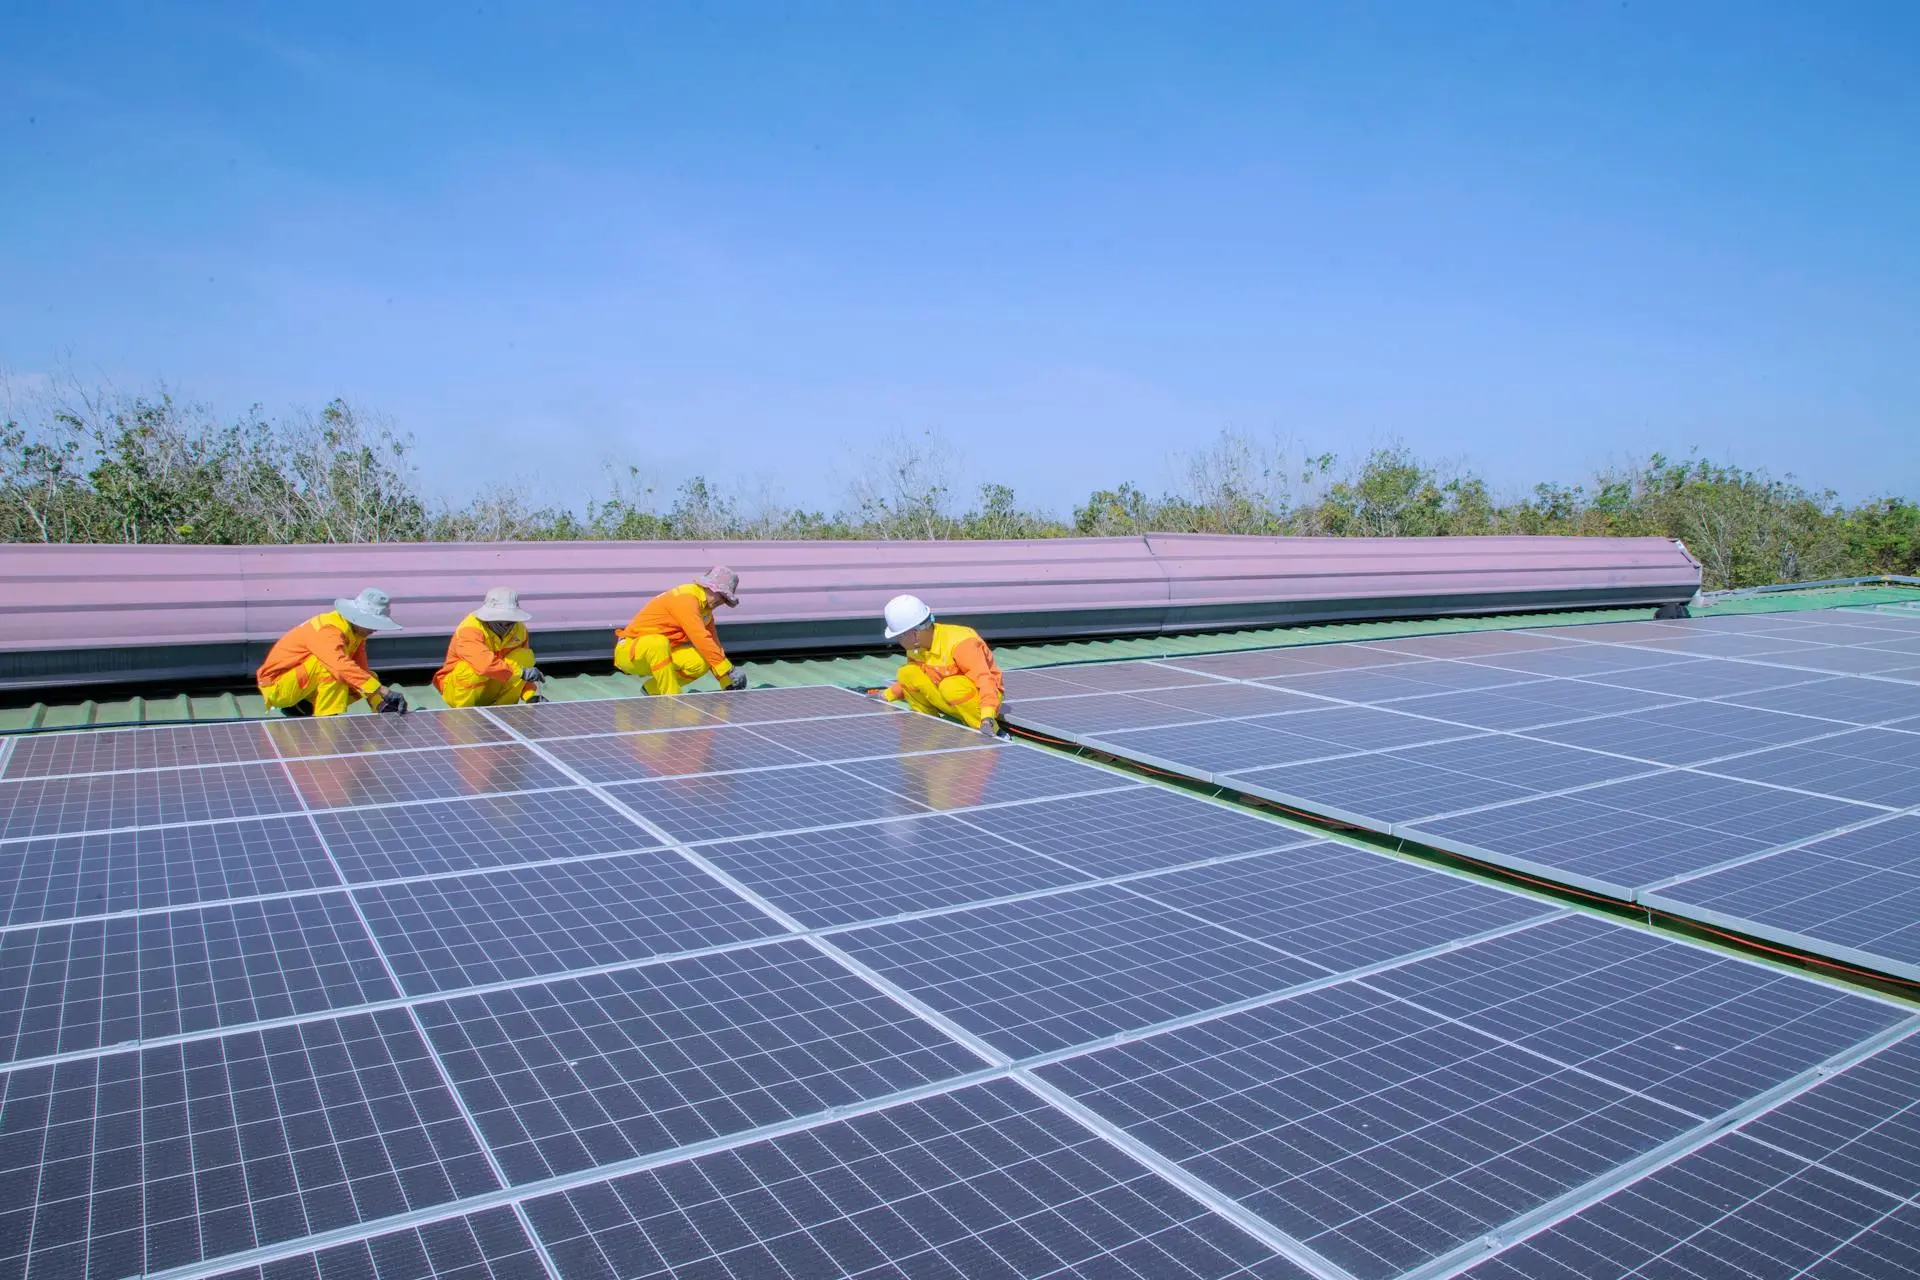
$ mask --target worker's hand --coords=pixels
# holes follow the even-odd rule
[[[532,665],[523,669],[520,677],[523,682],[530,684],[537,684],[543,682],[546,678],[537,665]]]
[[[866,696],[891,701],[887,697],[888,691],[888,687],[872,687],[860,690]]]
[[[723,687],[730,692],[744,689],[747,685],[747,679],[743,672],[740,668],[736,667],[731,669],[722,682]]]
[[[379,714],[406,714],[409,709],[405,696],[398,686],[389,685],[382,688],[376,709]]]
[[[985,736],[998,738],[1000,726],[996,715],[987,715],[982,718],[978,731]]]

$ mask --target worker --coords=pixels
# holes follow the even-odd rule
[[[378,712],[404,714],[409,708],[399,687],[385,684],[367,668],[366,644],[370,634],[401,629],[390,615],[390,597],[383,589],[368,587],[351,599],[335,599],[333,610],[305,621],[278,640],[255,675],[265,705],[289,716],[335,716],[347,712],[356,700],[363,699]]]
[[[898,670],[896,681],[880,693],[889,701],[904,701],[915,711],[951,718],[992,737],[998,735],[1004,680],[985,641],[972,628],[937,621],[928,605],[915,595],[902,594],[889,601],[884,610],[885,638],[904,647],[908,662]]]
[[[506,706],[542,700],[539,688],[545,677],[536,664],[525,626],[532,616],[521,608],[516,591],[505,586],[488,589],[479,608],[462,620],[451,637],[444,665],[433,676],[433,683],[449,707]]]
[[[731,663],[715,635],[713,614],[716,606],[734,607],[738,602],[738,575],[724,566],[714,566],[698,581],[673,587],[650,600],[618,634],[614,657],[617,669],[642,680],[649,695],[673,695],[710,670],[722,687],[731,690],[745,687],[747,677]]]

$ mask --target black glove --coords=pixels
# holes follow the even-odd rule
[[[728,674],[721,682],[724,688],[729,691],[737,691],[745,688],[748,683],[743,671],[736,667],[730,670]]]
[[[382,689],[379,703],[376,709],[380,714],[407,714],[409,707],[404,695],[397,686],[387,686]]]
[[[989,715],[982,718],[978,731],[987,737],[998,737],[1000,730],[999,722],[996,716]]]
[[[537,665],[530,665],[522,670],[521,675],[522,681],[531,684],[537,684],[543,682],[546,677]]]

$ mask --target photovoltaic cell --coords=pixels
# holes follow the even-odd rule
[[[1584,627],[1577,629],[1568,628],[1566,637],[1526,631],[1489,630],[1407,637],[1381,641],[1366,642],[1365,648],[1398,655],[1455,658],[1558,649],[1577,643],[1572,637],[1585,635],[1595,628]]]
[[[997,751],[928,753],[895,758],[843,763],[836,768],[939,811],[1112,790],[1138,784],[1130,775],[1016,743]]]
[[[1680,1111],[1350,982],[1038,1068],[1039,1076],[1363,1280],[1384,1280],[1439,1256],[1692,1127]]]
[[[384,715],[316,717],[270,721],[263,727],[282,756],[292,758],[473,745],[506,741],[509,735],[477,709],[460,709],[405,716]]]
[[[673,1148],[898,1092],[977,1069],[981,1060],[805,943],[787,943],[461,998],[420,1008],[421,1019],[484,1136],[512,1183],[519,1184]]]
[[[49,925],[0,933],[0,1062],[27,1059],[350,1007],[397,996],[375,949],[344,894],[326,894]]]
[[[1249,998],[1273,993],[1325,976],[1327,971],[1113,886],[1094,886],[1083,890],[887,924],[836,935],[835,943],[1009,1056],[1018,1059],[1086,1043]]]
[[[1061,673],[1046,669],[1010,669],[1003,673],[1004,692],[1009,701],[1032,700],[1060,696],[1083,695],[1090,691],[1084,686],[1076,683]]]
[[[956,905],[1078,882],[1089,877],[968,825],[953,815],[932,815],[863,826],[702,846],[703,856],[804,923],[817,927],[884,918],[898,914]]]
[[[1897,680],[1909,680],[1920,665],[1920,658],[1894,651],[1862,648],[1810,647],[1798,652],[1773,654],[1754,660],[1799,669],[1836,674],[1875,675]]]
[[[0,1076],[0,1183],[10,1190],[0,1207],[0,1267],[27,1280],[101,1280],[160,1271],[459,1200],[497,1187],[483,1155],[405,1011],[391,1010],[14,1070]]]
[[[215,1280],[398,1280],[402,1277],[435,1277],[439,1280],[549,1280],[549,1273],[515,1212],[506,1206],[440,1220],[223,1274]]]
[[[1141,789],[978,811],[965,816],[967,823],[1101,878],[1298,845],[1310,839],[1305,833],[1253,814],[1162,788]]]
[[[1223,721],[1161,728],[1104,733],[1090,738],[1091,744],[1125,758],[1163,767],[1204,781],[1231,770],[1259,767],[1282,760],[1343,754],[1352,749],[1318,740],[1283,734],[1277,727],[1287,716],[1269,720]]]
[[[1393,710],[1490,730],[1516,731],[1599,715],[1616,714],[1656,707],[1672,701],[1672,697],[1588,681],[1547,680],[1489,690],[1477,690],[1395,700]]]
[[[1640,671],[1610,673],[1594,678],[1594,682],[1618,688],[1628,688],[1680,698],[1715,698],[1786,689],[1818,681],[1821,677],[1816,673],[1785,668],[1730,662],[1696,662],[1683,665]]]
[[[276,754],[258,724],[245,723],[108,731],[91,731],[14,737],[13,748],[0,777],[12,779],[271,760]]]
[[[1601,675],[1612,672],[1644,670],[1694,661],[1686,655],[1614,645],[1596,644],[1519,653],[1466,656],[1462,661],[1542,676],[1564,678]]]
[[[780,932],[778,925],[721,884],[670,852],[651,851],[632,855],[506,869],[486,874],[362,888],[355,891],[387,960],[409,995],[421,995],[722,945]]]
[[[182,823],[296,811],[301,807],[278,764],[245,764],[226,766],[0,782],[0,840],[168,823]]]
[[[327,812],[316,815],[314,821],[346,879],[357,883],[416,876],[464,872],[537,861],[657,847],[655,837],[586,790],[575,789],[515,796],[493,796],[409,805]]]
[[[1394,651],[1376,646],[1348,644],[1315,644],[1277,649],[1249,651],[1191,658],[1183,657],[1169,661],[1181,669],[1223,678],[1249,680],[1311,672],[1394,666],[1400,663],[1418,660],[1419,655]]]
[[[1814,653],[1817,647],[1783,635],[1710,633],[1670,635],[1632,642],[1638,647],[1694,656],[1731,658],[1785,655],[1784,660],[1791,662],[1794,654]]]
[[[1381,759],[1406,760],[1433,766],[1476,778],[1497,780],[1505,784],[1541,792],[1562,790],[1654,772],[1657,766],[1619,757],[1500,735],[1488,735],[1385,753]]]
[[[681,841],[694,842],[733,838],[843,823],[855,823],[926,811],[921,805],[850,776],[829,764],[661,779],[608,787],[608,793]]]
[[[1336,843],[1317,841],[1275,853],[1226,863],[1187,868],[1129,883],[1128,890],[1178,908],[1340,973],[1559,912],[1552,903]]]
[[[572,781],[521,744],[502,745],[295,760],[285,766],[308,805],[314,809],[342,808],[449,797],[572,786]]]
[[[1444,692],[1514,686],[1534,682],[1538,676],[1460,662],[1433,661],[1404,664],[1393,668],[1319,672],[1275,678],[1264,683],[1275,688],[1363,703],[1377,703]]]
[[[995,1081],[531,1202],[529,1216],[563,1274],[642,1277],[747,1276],[902,1276],[1005,1280],[1044,1275],[1064,1280],[1302,1280],[1305,1273],[1012,1082]]]
[[[0,845],[0,925],[15,925],[305,890],[339,884],[339,879],[306,818],[279,818],[47,838]]]

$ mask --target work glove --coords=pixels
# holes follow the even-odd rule
[[[742,670],[736,667],[730,670],[727,676],[721,681],[723,688],[729,691],[743,690],[747,685],[747,679]]]
[[[866,696],[890,701],[887,696],[888,692],[888,687],[872,687],[862,689],[860,692]]]
[[[523,669],[520,677],[524,683],[535,684],[543,682],[545,678],[544,673],[534,664]]]
[[[409,707],[406,698],[398,686],[389,685],[382,688],[376,711],[383,714],[407,714]]]
[[[982,735],[995,738],[999,737],[1000,727],[997,716],[989,715],[983,717],[979,726],[979,731]]]

